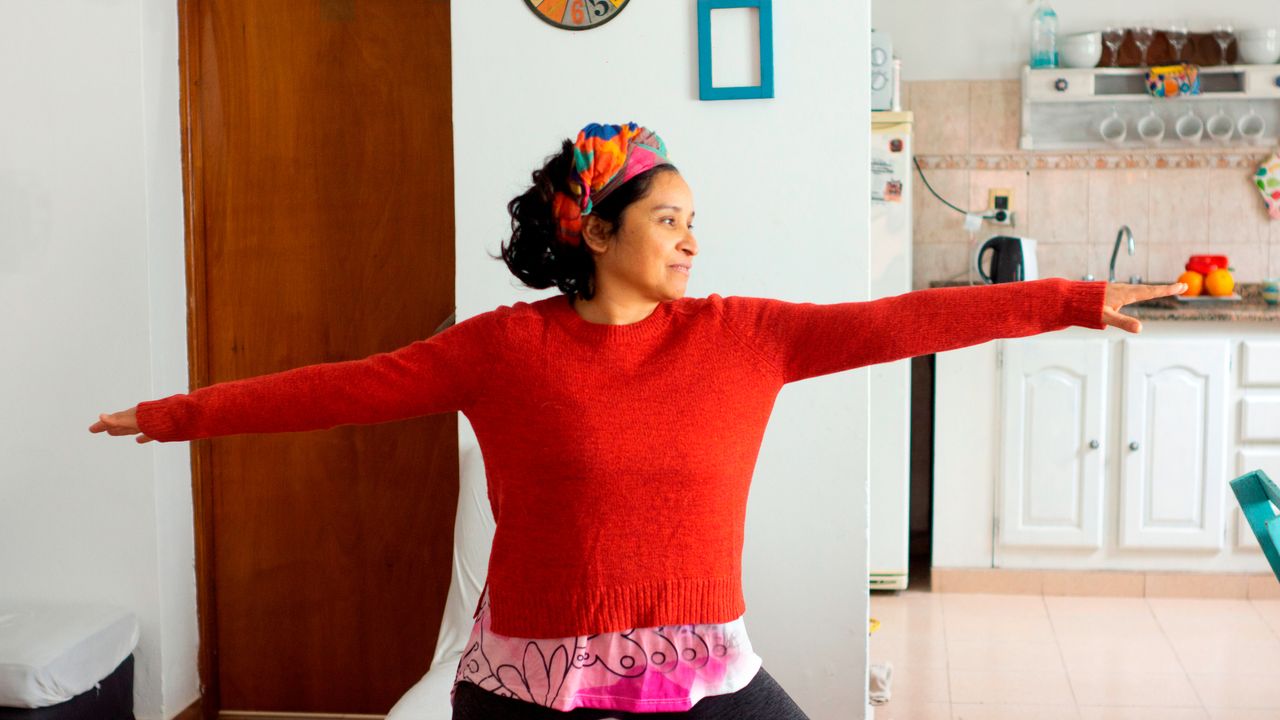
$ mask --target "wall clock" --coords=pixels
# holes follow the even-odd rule
[[[524,0],[526,5],[540,18],[551,25],[568,30],[585,30],[597,27],[616,17],[628,4],[629,0]]]

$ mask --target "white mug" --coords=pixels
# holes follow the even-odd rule
[[[1182,141],[1195,144],[1200,142],[1204,129],[1204,122],[1196,115],[1189,110],[1185,115],[1179,117],[1175,124],[1175,133]]]
[[[1260,141],[1266,130],[1266,122],[1262,117],[1252,110],[1240,118],[1237,124],[1237,130],[1243,138],[1251,142],[1256,142]]]
[[[1206,121],[1206,131],[1214,140],[1224,143],[1230,139],[1235,129],[1235,125],[1230,116],[1226,115],[1224,111],[1220,111]]]
[[[1165,133],[1165,122],[1153,111],[1137,121],[1136,128],[1138,135],[1145,141],[1150,144],[1157,144],[1162,141]]]
[[[1100,136],[1109,143],[1118,145],[1125,140],[1127,133],[1127,127],[1125,121],[1118,114],[1114,113],[1104,118],[1099,124],[1098,129]]]

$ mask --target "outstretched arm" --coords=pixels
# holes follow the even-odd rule
[[[210,385],[188,393],[140,403],[133,409],[101,416],[89,431],[119,435],[140,434],[137,442],[186,440],[235,434],[300,431],[326,429],[345,424],[371,424],[463,409],[473,398],[483,373],[489,339],[486,329],[491,325],[478,316],[394,351],[375,354],[363,359],[310,365],[276,373]]]
[[[1111,285],[1105,282],[1081,282],[1055,278],[1042,280],[981,286],[927,289],[871,301],[830,304],[794,303],[765,299],[731,297],[723,299],[724,320],[789,382],[874,364],[970,346],[996,339],[1028,336],[1078,326],[1102,329],[1110,324],[1135,333],[1141,329],[1138,321],[1117,311],[1126,304],[1185,291],[1181,284],[1157,286]]]

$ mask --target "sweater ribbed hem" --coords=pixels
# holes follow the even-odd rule
[[[575,593],[560,587],[538,588],[510,588],[489,580],[491,630],[496,634],[519,638],[562,638],[669,625],[726,623],[741,617],[745,611],[740,576],[727,577],[666,579],[652,582],[592,588]]]
[[[1066,305],[1064,312],[1068,322],[1073,325],[1095,329],[1103,329],[1107,326],[1103,319],[1103,313],[1107,281],[1076,281],[1071,283],[1067,290]]]
[[[156,400],[137,403],[135,421],[141,433],[157,441],[169,441],[177,439],[177,429],[172,414],[166,406],[164,400]]]

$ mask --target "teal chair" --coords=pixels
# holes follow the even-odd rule
[[[1249,525],[1257,538],[1266,557],[1278,580],[1280,580],[1280,519],[1277,515],[1277,509],[1280,505],[1280,488],[1261,470],[1255,470],[1234,480],[1230,483]]]

